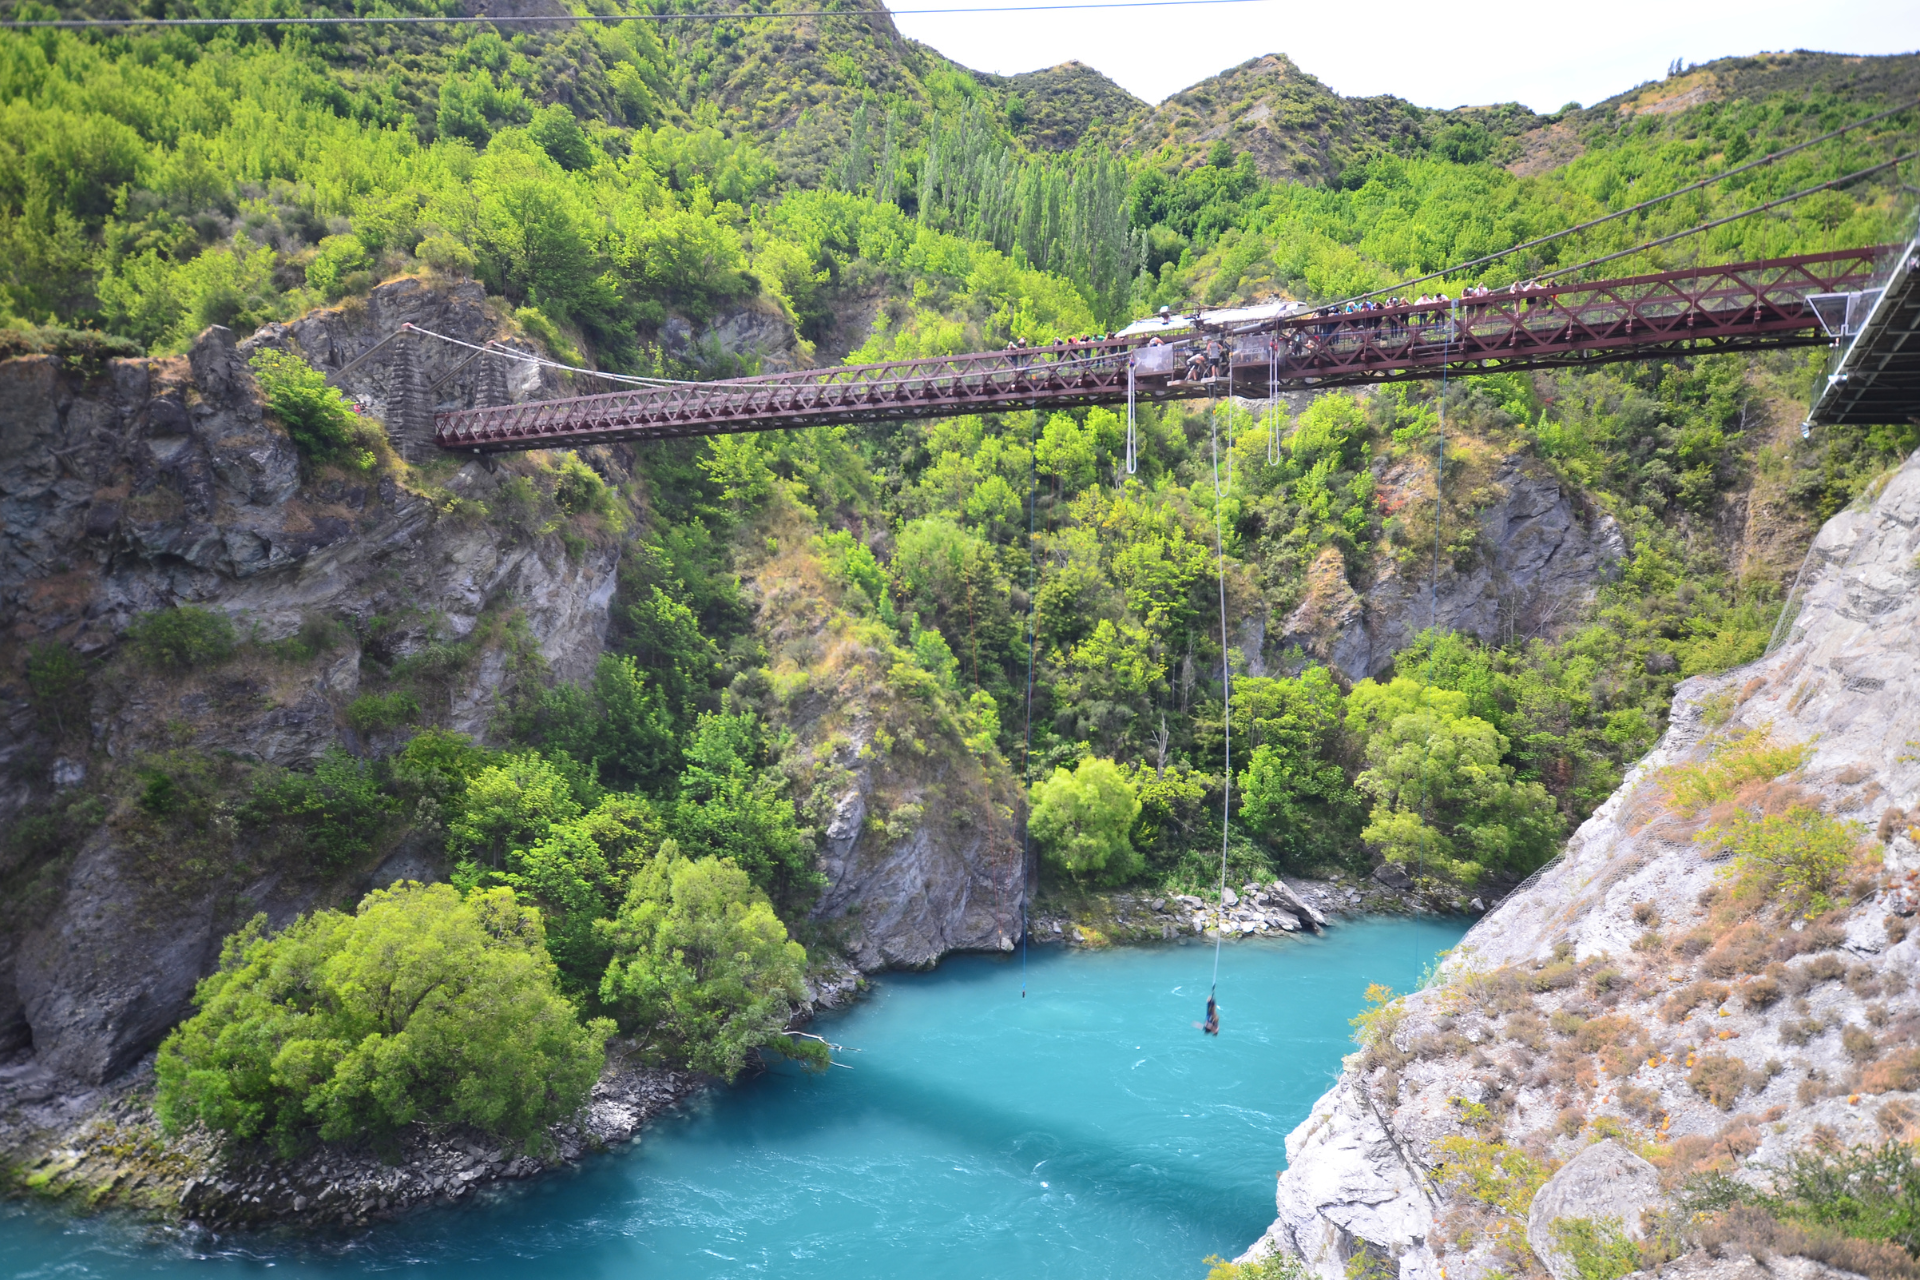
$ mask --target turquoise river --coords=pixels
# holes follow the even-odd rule
[[[1220,961],[1221,1036],[1200,1033],[1214,948],[1198,943],[1090,952],[1039,948],[1022,965],[1016,958],[956,957],[928,974],[887,975],[850,1011],[821,1019],[816,1028],[843,1046],[846,1068],[811,1077],[786,1067],[703,1098],[653,1126],[640,1143],[461,1207],[430,1211],[350,1237],[182,1240],[112,1216],[86,1218],[23,1202],[0,1203],[0,1275],[15,1277],[337,1276],[388,1272],[482,1280],[498,1277],[780,1277],[784,1280],[975,1280],[984,1275],[1057,1278],[1202,1277],[1204,1256],[1236,1253],[1267,1227],[1285,1138],[1336,1074],[1365,985],[1378,981],[1406,991],[1466,922],[1374,919],[1334,926],[1324,937],[1229,943]]]

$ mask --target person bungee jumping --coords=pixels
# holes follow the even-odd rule
[[[1202,1028],[1204,1033],[1217,1036],[1219,1032],[1219,1017],[1215,998],[1210,994],[1206,1007],[1206,1016]]]

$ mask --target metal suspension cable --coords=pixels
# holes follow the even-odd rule
[[[895,17],[1074,10],[1104,10],[1256,3],[1260,0],[1091,0],[1081,3],[1057,3],[1032,5],[947,7],[891,11],[884,8],[828,9],[765,12],[731,11],[656,14],[581,14],[513,16],[461,15],[439,16],[299,16],[287,17],[44,19],[0,21],[0,29],[122,29],[126,28],[233,27],[468,25],[559,25],[573,23],[619,24],[628,22],[739,21],[821,17]]]
[[[1493,262],[1517,252],[1542,245],[1636,213],[1759,167],[1764,166],[1853,130],[1920,106],[1920,97],[1901,105],[1862,119],[1664,194],[1588,221],[1476,258],[1369,292],[1351,296],[1315,310],[1324,311],[1403,289]]]
[[[1767,211],[1820,192],[1842,186],[1873,173],[1881,171],[1920,157],[1920,151],[1913,151],[1833,180],[1802,189],[1779,198],[1712,221],[1613,253],[1543,273],[1537,278],[1543,280],[1569,274],[1648,250]]]
[[[411,331],[436,340],[484,354],[493,354],[520,362],[572,373],[595,377],[624,384],[646,387],[671,386],[712,386],[717,384],[685,380],[652,378],[635,375],[622,375],[565,364],[529,353],[522,352],[493,343],[479,345],[438,333],[408,322],[402,325],[398,332]]]

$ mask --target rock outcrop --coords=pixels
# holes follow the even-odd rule
[[[1555,1225],[1571,1221],[1614,1223],[1627,1238],[1641,1238],[1646,1214],[1670,1207],[1657,1168],[1610,1137],[1590,1145],[1570,1159],[1535,1194],[1529,1209],[1526,1234],[1528,1245],[1555,1280],[1579,1280],[1578,1264],[1555,1239]]]
[[[1536,635],[1551,637],[1578,618],[1627,552],[1624,535],[1611,516],[1584,510],[1567,487],[1538,464],[1516,456],[1501,463],[1491,479],[1491,499],[1479,512],[1478,548],[1470,567],[1458,571],[1444,565],[1436,593],[1430,594],[1428,555],[1417,556],[1405,567],[1390,559],[1383,560],[1364,595],[1349,586],[1339,554],[1329,548],[1309,572],[1306,597],[1278,629],[1277,651],[1295,646],[1354,680],[1385,672],[1397,651],[1430,626],[1467,633],[1494,644]]]
[[[51,356],[0,362],[0,472],[7,538],[0,554],[0,599],[16,639],[60,638],[84,654],[108,652],[136,614],[186,603],[224,614],[254,647],[231,663],[176,675],[122,663],[90,697],[88,742],[64,757],[15,690],[8,709],[14,730],[0,754],[12,777],[40,780],[0,797],[0,823],[41,794],[78,785],[89,768],[135,769],[145,754],[175,749],[278,766],[303,766],[336,741],[357,742],[343,712],[361,690],[363,647],[376,639],[388,664],[437,646],[461,659],[442,682],[445,705],[428,709],[454,728],[484,737],[507,679],[508,647],[496,621],[510,613],[538,660],[564,679],[587,674],[603,646],[619,549],[586,541],[575,548],[497,519],[446,513],[485,510],[513,474],[475,462],[442,461],[436,483],[391,471],[323,474],[303,482],[299,455],[284,431],[268,420],[242,353],[226,329],[208,329],[185,360],[115,360],[96,377],[76,377]],[[314,883],[277,873],[208,874],[194,887],[163,892],[108,815],[74,849],[44,914],[0,941],[0,1045],[31,1042],[44,1066],[83,1081],[106,1081],[136,1060],[185,1012],[194,984],[211,966],[224,933],[257,908],[280,922],[313,905]],[[296,635],[315,618],[331,623],[325,651],[299,661],[276,661],[259,650]],[[324,315],[295,327],[317,346],[333,350]],[[41,755],[64,762],[65,770],[25,767]],[[596,461],[612,470],[624,465],[611,453]]]
[[[1548,1217],[1618,1217],[1630,1235],[1640,1228],[1626,1201],[1643,1206],[1659,1189],[1638,1166],[1620,1162],[1621,1204],[1558,1179],[1533,1198],[1548,1172],[1583,1170],[1604,1137],[1648,1154],[1666,1188],[1707,1167],[1752,1181],[1814,1137],[1844,1147],[1913,1131],[1920,1086],[1920,929],[1914,928],[1920,825],[1920,454],[1865,497],[1825,525],[1814,544],[1804,599],[1784,644],[1747,667],[1681,684],[1666,737],[1573,837],[1560,859],[1485,916],[1454,951],[1438,983],[1387,1008],[1372,1040],[1289,1140],[1274,1226],[1250,1253],[1293,1252],[1324,1280],[1341,1280],[1362,1248],[1403,1277],[1468,1280],[1498,1272],[1539,1274],[1545,1238],[1526,1221],[1529,1200]],[[1833,903],[1792,911],[1737,886],[1723,837],[1701,833],[1738,812],[1817,815],[1850,865],[1829,888]],[[1741,1256],[1687,1262],[1704,1275],[1780,1268]],[[1679,778],[1720,776],[1719,789],[1689,804]]]
[[[488,740],[504,693],[529,670],[572,681],[589,675],[604,648],[622,546],[601,527],[569,531],[528,515],[527,483],[545,464],[537,457],[451,458],[422,443],[433,408],[546,397],[574,390],[542,367],[474,353],[478,345],[532,351],[507,312],[475,284],[404,278],[239,341],[225,328],[207,329],[184,359],[119,359],[85,367],[48,354],[0,361],[0,597],[10,672],[31,645],[57,640],[85,657],[98,673],[60,726],[50,725],[18,681],[0,690],[0,829],[72,810],[57,837],[15,860],[24,842],[0,841],[0,1055],[32,1047],[35,1067],[82,1087],[113,1080],[182,1018],[224,935],[259,910],[276,926],[313,907],[342,904],[370,885],[445,875],[431,838],[404,841],[370,876],[336,884],[252,857],[227,795],[212,809],[194,867],[155,872],[167,852],[134,848],[122,822],[144,762],[169,752],[242,765],[305,768],[336,743],[366,757],[394,749],[400,736],[349,716],[368,670],[426,669],[424,721]],[[949,723],[925,750],[915,732],[889,753],[907,704],[856,637],[846,637],[793,708],[794,727],[819,726],[817,761],[839,807],[825,821],[823,915],[847,923],[847,954],[864,968],[929,964],[950,950],[1011,946],[1026,878],[1011,818],[1018,794],[1004,766],[961,749]],[[293,352],[329,371],[411,460],[373,468],[307,467],[287,432],[267,413],[246,358],[264,345]],[[182,604],[225,615],[243,643],[233,660],[190,670],[163,671],[131,660],[120,640],[136,616]],[[748,308],[686,335],[741,355],[796,351],[785,317]],[[775,644],[818,645],[806,623],[777,601],[760,618]],[[627,445],[586,451],[587,464],[621,486],[635,479]],[[830,672],[850,673],[841,698],[829,697]],[[406,333],[407,324],[468,346]]]

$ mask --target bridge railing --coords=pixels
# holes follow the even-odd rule
[[[1188,367],[1196,346],[1217,342],[1227,349],[1233,391],[1266,395],[1272,378],[1297,386],[1433,375],[1442,365],[1467,371],[1504,360],[1553,362],[1553,357],[1712,339],[1779,340],[1818,325],[1805,295],[1833,291],[1871,274],[1878,247],[1493,293],[1455,300],[1261,320],[1235,328],[1202,327],[1170,341],[1136,336],[789,372],[707,383],[669,385],[437,415],[436,441],[448,448],[507,449],[648,435],[670,436],[1001,410],[1043,404],[1052,407],[1118,402],[1127,396],[1130,365],[1135,395],[1151,400],[1216,393],[1222,385]]]

